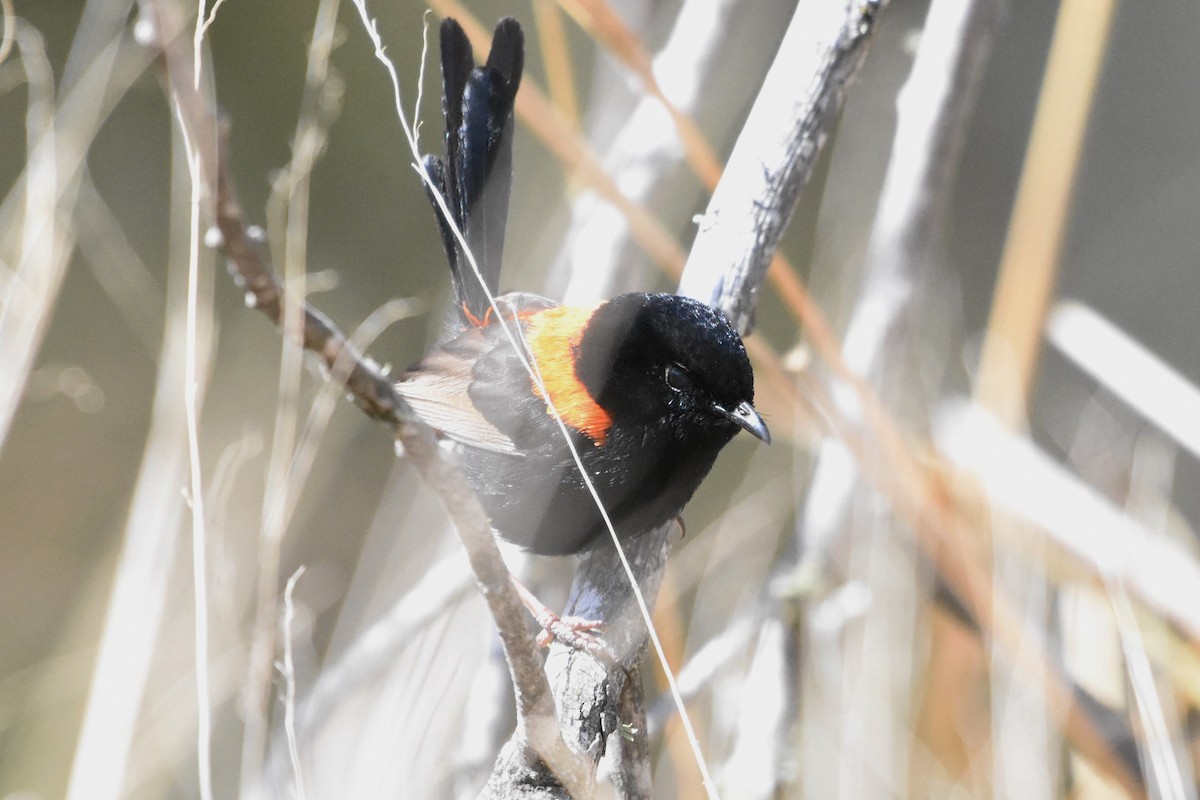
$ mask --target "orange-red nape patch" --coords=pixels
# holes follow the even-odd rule
[[[596,445],[603,445],[612,423],[610,415],[597,403],[577,376],[575,366],[575,353],[594,307],[556,307],[524,316],[526,341],[536,361],[545,390],[544,396],[557,410],[564,423],[588,436]],[[534,391],[538,394],[538,386],[534,383]]]

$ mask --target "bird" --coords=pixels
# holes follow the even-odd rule
[[[617,538],[623,541],[657,527],[679,515],[711,469],[720,450],[741,430],[770,443],[770,430],[754,406],[754,374],[740,334],[721,313],[696,300],[668,293],[626,293],[593,305],[564,305],[528,292],[499,293],[499,275],[512,177],[513,109],[524,65],[524,37],[519,22],[507,17],[496,25],[486,63],[476,67],[471,46],[460,24],[448,17],[439,28],[446,153],[424,156],[422,164],[450,267],[454,299],[441,340],[422,358],[399,375],[395,387],[412,409],[458,452],[465,475],[478,494],[498,536],[534,554],[562,557],[609,545],[612,537],[595,499],[605,508]],[[596,492],[594,498],[576,462],[576,453]],[[454,228],[474,256],[474,267]]]

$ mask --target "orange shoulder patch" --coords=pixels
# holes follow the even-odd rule
[[[570,306],[552,308],[525,317],[525,336],[530,351],[534,354],[545,391],[542,396],[553,404],[565,424],[587,435],[596,445],[603,445],[612,423],[610,415],[597,403],[577,376],[575,368],[575,353],[585,327],[595,308]],[[541,394],[534,382],[534,393]]]

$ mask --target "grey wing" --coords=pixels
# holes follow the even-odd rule
[[[424,421],[447,437],[473,447],[499,453],[517,455],[519,451],[512,439],[487,420],[472,401],[469,390],[472,378],[472,368],[477,358],[489,349],[490,344],[479,330],[472,329],[434,351],[402,375],[396,386],[398,392]]]

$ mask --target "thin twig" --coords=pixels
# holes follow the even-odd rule
[[[122,542],[97,651],[86,709],[79,733],[66,796],[72,800],[115,800],[126,786],[130,750],[166,603],[184,506],[179,487],[187,482],[187,429],[184,411],[184,374],[186,283],[185,264],[171,263],[165,292],[166,306],[150,426],[122,534]],[[150,61],[141,48],[130,48],[117,60],[115,43],[108,46],[102,59],[117,68],[109,72],[88,70],[81,75],[75,91],[118,98]],[[79,135],[90,140],[93,134],[78,116],[68,117],[60,108],[59,123],[75,125]],[[208,334],[197,373],[206,377],[212,343]],[[123,85],[108,85],[116,73],[128,81]],[[134,58],[139,68],[130,70]]]
[[[184,395],[190,471],[190,505],[192,520],[192,547],[195,637],[195,672],[197,703],[197,755],[200,800],[213,800],[211,755],[212,715],[209,671],[207,563],[207,534],[204,499],[204,483],[200,457],[197,365],[198,307],[201,238],[200,225],[203,194],[211,188],[202,182],[200,154],[192,143],[192,133],[183,117],[177,92],[170,96],[178,119],[190,180],[188,271],[188,294],[185,345],[185,384]],[[194,58],[192,80],[193,95],[199,96],[202,74],[204,0],[199,0],[193,36]]]
[[[192,549],[195,626],[195,673],[197,693],[197,748],[200,797],[204,800],[212,799],[211,731],[211,703],[208,672],[208,617],[206,529],[203,498],[204,490],[199,448],[198,385],[197,373],[198,363],[197,347],[201,188],[199,159],[190,142],[187,129],[180,118],[182,136],[192,183],[190,199],[188,293],[185,346],[185,384],[184,397],[190,470],[189,504],[192,518]]]
[[[586,771],[580,770],[574,757],[558,737],[552,698],[521,605],[509,583],[509,575],[493,537],[488,517],[463,475],[452,452],[440,446],[432,430],[416,417],[396,392],[390,380],[374,361],[362,355],[328,319],[300,300],[304,323],[301,334],[304,347],[318,354],[331,371],[343,359],[350,359],[344,387],[356,404],[372,418],[386,422],[420,474],[437,493],[464,544],[471,566],[497,626],[515,687],[522,730],[532,748],[564,785],[581,789],[590,783]],[[211,196],[215,196],[215,219],[221,247],[238,282],[247,291],[247,303],[263,312],[277,327],[282,321],[285,289],[243,222],[224,148],[213,144],[196,147]],[[143,0],[143,6],[155,20],[156,45],[163,56],[167,79],[191,131],[213,125],[214,112],[190,86],[190,65],[176,38],[163,32],[179,30],[173,6],[165,0]]]
[[[414,102],[412,118],[412,127],[414,147],[419,150],[420,146],[419,139],[422,124],[421,113],[429,48],[429,20],[432,12],[427,10],[422,16],[422,43],[420,65],[418,72],[416,96]]]

